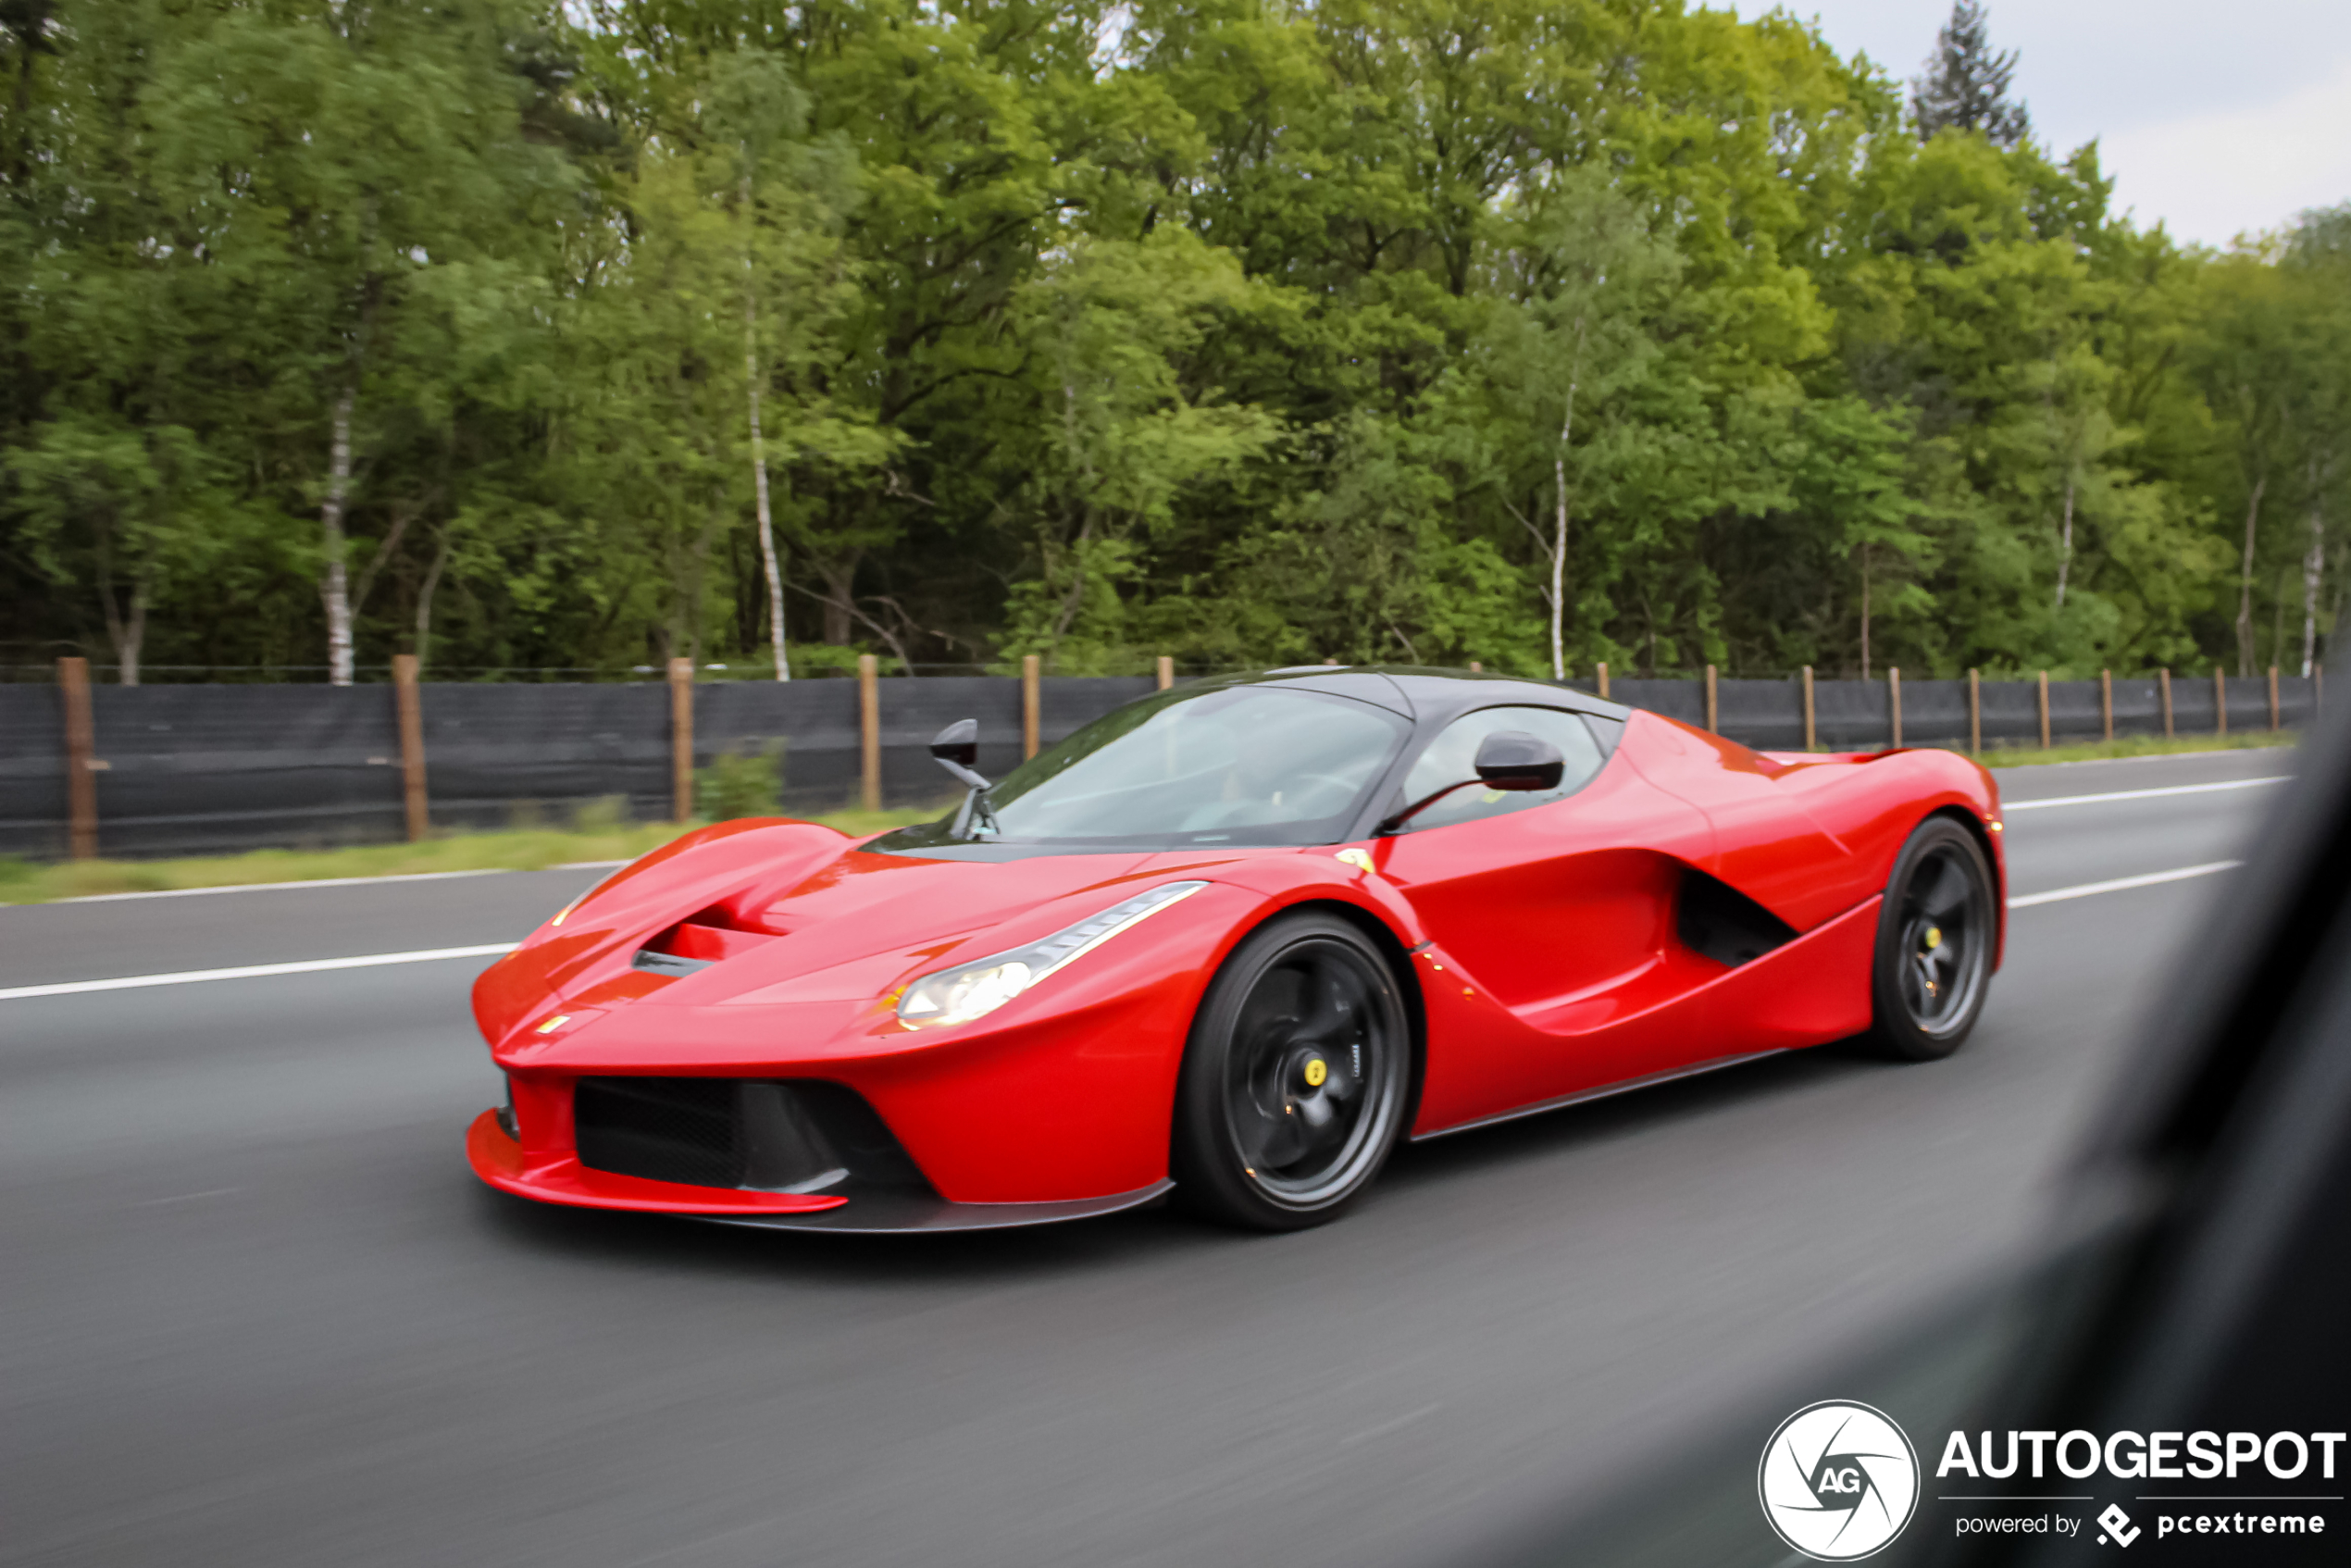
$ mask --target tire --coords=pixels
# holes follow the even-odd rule
[[[1938,816],[1922,823],[1905,844],[1885,889],[1872,965],[1872,1027],[1866,1039],[1876,1051],[1900,1060],[1921,1062],[1947,1057],[1964,1042],[1983,1010],[1999,927],[1991,869],[1974,836],[1950,818]]]
[[[1412,1031],[1395,977],[1378,949],[1357,928],[1338,917],[1305,913],[1275,918],[1243,940],[1213,979],[1196,1015],[1179,1076],[1171,1156],[1177,1203],[1201,1217],[1245,1228],[1287,1232],[1325,1223],[1356,1201],[1382,1168],[1402,1130],[1412,1077]]]

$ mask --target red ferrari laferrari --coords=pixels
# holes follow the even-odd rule
[[[479,978],[474,1010],[510,1093],[469,1129],[471,1164],[492,1187],[552,1203],[678,1213],[745,1226],[848,1231],[969,1228],[1075,1219],[1173,1197],[1214,1219],[1274,1230],[1324,1222],[1364,1192],[1400,1138],[1427,1139],[1781,1052],[1862,1035],[1899,1058],[1940,1058],[1968,1036],[2001,953],[2004,902],[1997,791],[1984,769],[1942,750],[1843,755],[1760,753],[1680,723],[1541,683],[1412,669],[1311,667],[1188,685],[1129,703],[991,783],[976,772],[976,726],[951,726],[931,750],[967,791],[939,820],[859,840],[810,822],[743,819],[699,830],[636,862],[554,916]]]

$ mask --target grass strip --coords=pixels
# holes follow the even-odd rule
[[[544,869],[580,861],[630,861],[690,829],[674,824],[593,822],[583,826],[448,833],[417,843],[376,844],[317,850],[263,850],[230,855],[135,861],[95,860],[43,865],[0,856],[0,903],[34,903],[96,895],[475,871]],[[876,812],[846,810],[812,818],[855,837],[936,817],[938,806]]]
[[[2066,763],[2291,747],[2300,739],[2297,731],[2259,731],[2189,737],[2128,737],[2112,740],[2064,744],[2049,747],[1986,748],[1977,760],[1993,769]]]

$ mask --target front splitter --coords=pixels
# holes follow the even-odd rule
[[[1143,1188],[1099,1198],[1061,1201],[987,1203],[953,1202],[927,1193],[872,1191],[858,1194],[840,1207],[812,1213],[746,1215],[695,1213],[685,1217],[753,1228],[861,1234],[974,1231],[1054,1224],[1105,1215],[1150,1204],[1164,1197],[1176,1184],[1164,1179]]]

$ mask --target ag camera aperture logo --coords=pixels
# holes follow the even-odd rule
[[[1909,1523],[1918,1502],[1920,1468],[1915,1451],[1897,1424],[1872,1406],[1831,1400],[1804,1408],[1784,1421],[1766,1445],[1759,1471],[1759,1493],[1765,1516],[1781,1538],[1797,1552],[1822,1562],[1847,1562],[1868,1557],[1893,1541]]]

